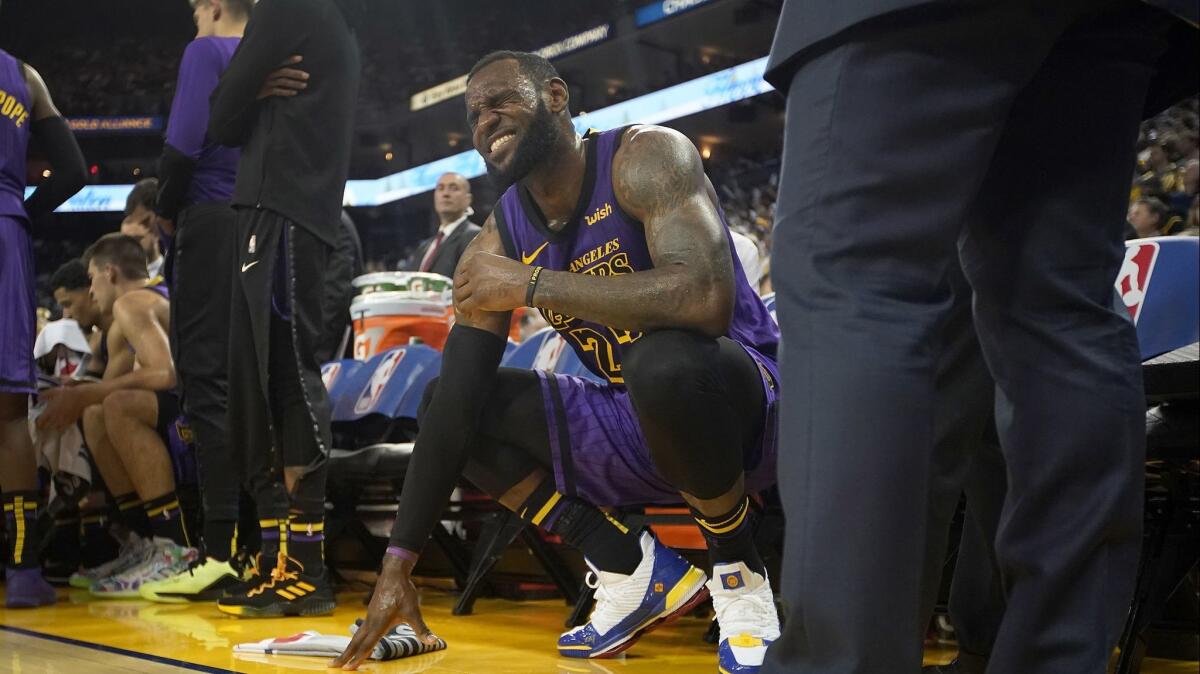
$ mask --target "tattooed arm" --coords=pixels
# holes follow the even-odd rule
[[[615,196],[622,209],[644,223],[647,243],[655,268],[634,274],[603,276],[546,271],[541,274],[533,300],[536,306],[624,330],[675,328],[691,329],[710,336],[722,336],[728,329],[734,306],[734,276],[729,242],[698,153],[692,143],[682,134],[662,127],[640,126],[629,129],[612,165]],[[460,273],[487,278],[467,306],[495,311],[522,306],[530,268],[498,256],[478,255]]]

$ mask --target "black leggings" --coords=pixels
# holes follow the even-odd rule
[[[623,374],[653,460],[662,477],[682,492],[701,499],[714,499],[728,492],[743,473],[743,452],[759,439],[765,416],[762,379],[757,365],[740,345],[726,338],[715,339],[679,330],[664,330],[648,333],[622,351]],[[531,370],[500,368],[465,469],[467,479],[496,499],[537,469],[553,471],[543,392],[538,375]],[[436,378],[426,389],[420,412],[422,418],[437,385]]]

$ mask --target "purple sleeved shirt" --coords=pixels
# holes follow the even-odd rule
[[[209,119],[209,98],[230,61],[240,41],[238,37],[201,37],[188,44],[182,59],[177,86],[167,127],[166,142],[180,152],[196,161],[191,184],[187,195],[187,204],[229,200],[232,195],[236,178],[239,150],[220,145],[208,137],[206,132]]]

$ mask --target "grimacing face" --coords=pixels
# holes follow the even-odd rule
[[[95,259],[89,262],[88,271],[91,281],[90,294],[96,304],[97,309],[103,314],[111,313],[117,297],[116,281],[117,271],[111,264],[105,264],[102,268],[97,265]]]
[[[86,334],[99,323],[99,314],[96,304],[91,297],[89,289],[81,288],[69,290],[62,287],[54,288],[54,298],[62,309],[64,318],[74,319]]]
[[[484,160],[490,174],[505,188],[526,176],[541,163],[553,148],[559,134],[553,114],[546,104],[541,90],[522,73],[516,60],[500,60],[485,66],[470,80],[466,94],[467,113],[474,147]]]

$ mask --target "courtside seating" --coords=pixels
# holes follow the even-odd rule
[[[1143,375],[1147,404],[1145,532],[1135,594],[1120,642],[1120,656],[1114,673],[1121,674],[1138,671],[1146,649],[1148,629],[1162,618],[1168,600],[1180,590],[1189,594],[1196,589],[1186,587],[1186,578],[1200,560],[1200,513],[1195,496],[1200,487],[1194,466],[1200,459],[1200,281],[1200,241],[1192,237],[1158,237],[1127,242],[1126,259],[1115,284],[1136,326],[1143,359]],[[1166,630],[1196,635],[1196,624],[1192,621],[1183,625],[1161,624]]]

